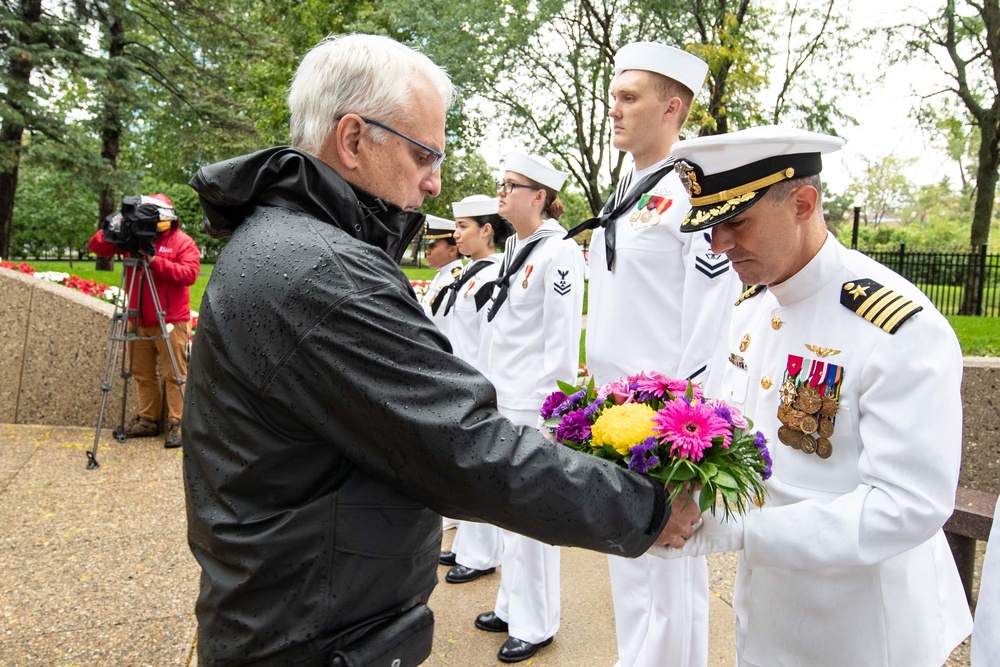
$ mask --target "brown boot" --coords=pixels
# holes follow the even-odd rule
[[[159,434],[159,428],[156,422],[151,421],[144,418],[137,414],[126,426],[124,431],[126,438],[152,437]]]
[[[170,420],[169,423],[164,445],[167,448],[174,448],[181,447],[182,443],[182,429],[180,420]]]

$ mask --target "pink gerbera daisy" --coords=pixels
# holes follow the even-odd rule
[[[710,447],[713,439],[720,436],[725,439],[730,435],[729,424],[726,420],[719,416],[711,405],[695,400],[679,398],[664,406],[654,417],[654,430],[662,443],[670,445],[670,454],[693,461],[700,461],[704,455],[704,450]],[[729,443],[723,442],[724,448]]]

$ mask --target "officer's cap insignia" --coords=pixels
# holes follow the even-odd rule
[[[844,283],[840,298],[842,305],[889,333],[894,334],[903,323],[923,308],[911,300],[871,279],[860,279]]]
[[[745,291],[743,293],[735,303],[734,306],[739,306],[744,301],[764,292],[767,287],[764,285],[753,285]]]
[[[698,182],[696,173],[694,167],[686,161],[681,160],[675,163],[674,168],[677,173],[689,196],[696,196],[700,194],[702,190]]]

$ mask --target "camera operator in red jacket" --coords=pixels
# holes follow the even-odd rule
[[[157,369],[157,357],[163,370],[169,417],[164,447],[172,448],[181,446],[181,420],[183,409],[183,395],[176,377],[165,340],[156,338],[162,335],[150,287],[140,273],[135,283],[127,273],[125,284],[141,286],[128,296],[130,309],[138,309],[137,321],[128,322],[130,331],[134,327],[139,338],[133,344],[131,370],[137,384],[139,408],[138,413],[125,428],[126,437],[158,436],[163,397]],[[164,194],[142,196],[143,203],[154,204],[160,213],[153,254],[148,257],[150,272],[164,318],[179,377],[187,379],[187,345],[190,328],[190,288],[200,273],[200,253],[194,240],[179,228],[178,217],[170,199]],[[118,246],[105,240],[103,231],[98,231],[89,241],[89,249],[99,256],[106,257],[116,254],[130,255]]]

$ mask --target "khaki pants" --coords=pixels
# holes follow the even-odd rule
[[[183,398],[181,389],[176,380],[167,347],[168,341],[172,350],[180,377],[186,380],[188,362],[187,357],[187,350],[190,322],[166,324],[169,330],[169,341],[161,340],[138,340],[132,343],[132,374],[137,384],[139,416],[149,421],[159,422],[162,414],[162,398],[160,377],[157,367],[157,359],[162,370],[166,389],[166,400],[170,420],[180,420],[183,412]],[[136,330],[139,337],[161,336],[160,327],[140,327]]]

